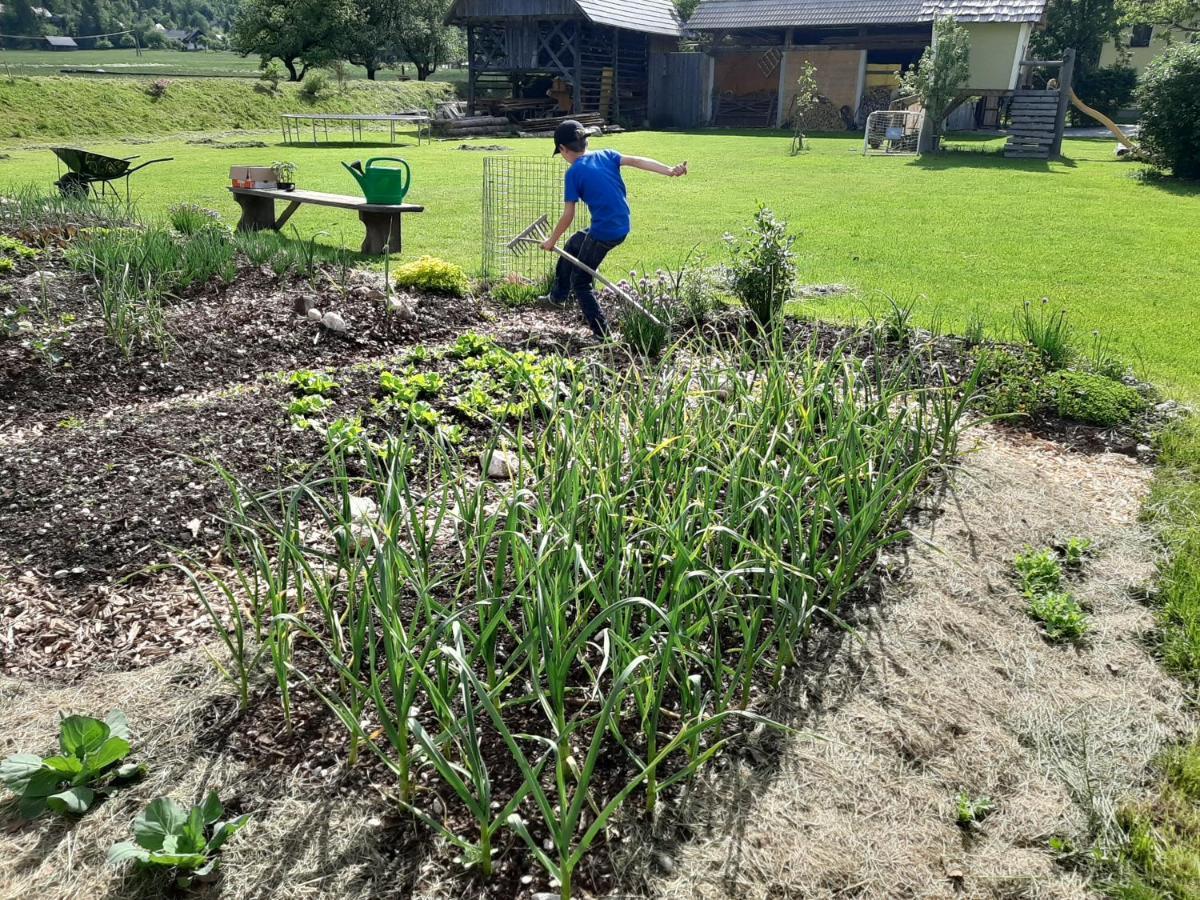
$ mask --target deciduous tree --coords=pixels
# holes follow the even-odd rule
[[[265,62],[277,57],[287,70],[291,81],[301,81],[309,67],[322,65],[337,59],[353,21],[351,0],[246,0],[235,21],[231,39],[231,47],[243,55],[257,54]]]
[[[1046,26],[1031,37],[1031,46],[1038,59],[1059,59],[1064,49],[1073,48],[1076,52],[1076,70],[1082,73],[1092,72],[1098,68],[1103,47],[1108,40],[1119,40],[1121,29],[1121,14],[1117,0],[1050,0],[1046,13]]]
[[[385,65],[395,62],[397,58],[401,3],[396,0],[354,0],[353,22],[345,33],[342,54],[349,63],[365,67],[368,79],[375,80],[377,71]]]
[[[1200,0],[1119,0],[1122,24],[1129,25],[1153,25],[1164,26],[1193,35],[1200,35]]]
[[[441,66],[451,61],[454,55],[461,50],[461,36],[457,28],[445,26],[444,21],[450,5],[450,0],[397,0],[398,25],[397,30],[397,44],[402,58],[412,63],[416,69],[418,80],[425,80]]]
[[[901,93],[919,98],[925,112],[925,117],[921,140],[923,147],[935,151],[939,149],[945,118],[953,109],[962,87],[969,77],[970,36],[967,30],[950,17],[936,19],[933,28],[933,42],[924,52],[917,65],[905,72],[902,78]]]

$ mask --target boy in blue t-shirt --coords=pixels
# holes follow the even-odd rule
[[[573,235],[564,247],[565,251],[596,270],[607,254],[625,240],[631,229],[630,210],[620,169],[626,166],[672,177],[687,175],[687,162],[672,167],[648,158],[624,156],[611,148],[590,153],[587,149],[587,134],[578,121],[566,120],[554,132],[555,154],[561,154],[569,165],[565,180],[564,211],[553,232],[541,246],[550,253],[574,220],[576,203],[582,200],[587,206],[591,216],[591,226]],[[557,264],[555,283],[550,296],[552,302],[564,306],[573,290],[588,326],[598,338],[608,334],[607,322],[594,294],[592,276],[560,257]]]

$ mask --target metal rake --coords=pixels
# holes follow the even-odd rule
[[[556,245],[554,251],[569,263],[592,276],[608,288],[624,302],[642,314],[659,327],[665,327],[661,321],[633,298],[628,292],[617,286],[594,269],[560,247]],[[547,215],[543,215],[509,241],[506,246],[508,250],[518,256],[523,254],[534,246],[541,246],[550,235],[550,227]]]

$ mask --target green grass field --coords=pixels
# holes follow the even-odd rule
[[[331,85],[316,101],[304,95],[297,84],[281,84],[274,93],[263,93],[261,83],[236,79],[169,79],[164,97],[151,97],[149,79],[48,77],[0,78],[0,144],[14,141],[89,144],[98,139],[122,139],[135,134],[139,141],[149,137],[246,129],[278,129],[281,112],[377,113],[416,108],[428,109],[441,100],[453,98],[453,91],[447,84],[432,82],[385,82],[351,81],[341,89]]]
[[[64,68],[102,68],[114,74],[129,75],[163,75],[193,76],[236,75],[257,79],[259,72],[259,61],[256,56],[244,57],[229,51],[186,52],[175,50],[143,50],[140,56],[134,50],[115,49],[111,50],[83,50],[64,52],[45,50],[0,50],[0,73],[18,75],[54,75]],[[412,65],[402,69],[386,69],[377,74],[377,80],[389,81],[416,77]],[[434,73],[432,80],[465,82],[465,70],[445,69]],[[366,79],[366,71],[362,67],[347,65],[349,76],[358,79]]]
[[[777,134],[639,132],[599,139],[595,144],[691,165],[691,175],[675,181],[631,170],[627,176],[634,213],[634,233],[606,264],[609,272],[677,263],[696,245],[718,262],[724,254],[722,235],[747,225],[759,200],[771,205],[801,235],[797,247],[806,284],[844,283],[854,290],[849,296],[805,304],[817,316],[853,317],[886,307],[886,297],[917,304],[919,321],[960,329],[974,310],[982,311],[998,334],[1007,333],[1013,312],[1023,301],[1044,298],[1065,307],[1082,335],[1099,328],[1132,360],[1145,362],[1145,373],[1188,397],[1200,397],[1200,343],[1194,338],[1200,317],[1199,186],[1138,178],[1139,166],[1114,160],[1110,141],[1068,141],[1065,162],[1014,161],[986,152],[956,152],[937,158],[862,158],[854,137],[816,137],[809,152],[795,159],[788,155],[789,137]],[[171,140],[142,145],[100,142],[94,148],[114,155],[173,156],[175,160],[135,175],[134,189],[143,213],[159,216],[180,199],[210,205],[233,221],[237,210],[226,190],[228,166],[290,159],[298,165],[298,182],[304,187],[354,194],[357,185],[338,163],[392,152],[388,147],[281,147],[275,134],[261,136],[273,145],[260,150],[228,150]],[[415,170],[411,200],[427,205],[426,213],[406,219],[404,257],[431,254],[455,260],[475,272],[480,266],[482,153],[461,151],[457,141],[401,149]],[[362,238],[358,221],[345,212],[305,206],[292,220],[300,234],[355,247]],[[48,187],[56,176],[55,158],[45,149],[13,149],[0,164],[0,186],[34,182]],[[549,155],[549,141],[506,139],[499,142],[517,154]]]

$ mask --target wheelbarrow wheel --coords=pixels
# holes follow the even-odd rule
[[[62,196],[74,199],[85,199],[89,192],[89,186],[87,178],[80,173],[70,172],[60,177],[55,183]]]

